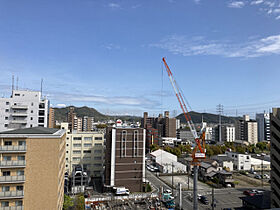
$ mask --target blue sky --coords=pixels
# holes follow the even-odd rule
[[[170,67],[190,104],[195,111],[215,112],[216,105],[220,103],[224,105],[224,114],[235,115],[237,109],[239,115],[246,113],[253,114],[279,105],[280,101],[280,0],[242,0],[238,1],[216,0],[111,0],[62,0],[58,1],[18,0],[0,0],[0,96],[9,97],[12,74],[19,78],[19,87],[40,90],[40,78],[44,79],[44,94],[48,96],[53,106],[73,105],[80,106],[86,105],[108,114],[125,114],[142,115],[142,111],[149,111],[152,115],[168,109],[173,113],[180,113],[179,106],[173,93],[161,60],[164,55]]]

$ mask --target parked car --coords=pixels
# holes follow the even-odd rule
[[[245,190],[243,193],[243,194],[248,196],[252,196],[256,195],[256,192],[254,192],[251,190]]]
[[[251,192],[257,194],[263,194],[265,191],[262,190],[252,189]]]
[[[207,205],[209,204],[209,202],[206,196],[200,196],[199,201],[204,204]]]
[[[261,179],[261,176],[257,174],[254,176],[254,178],[259,179]]]
[[[268,174],[264,174],[263,177],[263,178],[270,179],[270,176]]]

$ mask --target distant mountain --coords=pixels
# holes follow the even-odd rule
[[[124,121],[130,121],[132,122],[141,120],[141,117],[135,116],[117,116],[105,115],[97,111],[96,109],[85,106],[81,107],[74,107],[75,112],[77,115],[77,117],[83,117],[85,116],[94,117],[95,121],[111,120],[115,120],[120,119]],[[66,122],[67,118],[67,114],[69,109],[69,107],[64,107],[66,108],[54,108],[55,112],[55,120],[59,121],[60,122]]]
[[[200,113],[192,111],[191,110],[190,115],[191,117],[193,122],[196,123],[201,123],[202,119],[202,115],[203,117],[203,121],[209,123],[219,123],[219,115],[208,113]],[[235,123],[236,120],[241,119],[240,117],[231,117],[223,116],[221,117],[222,123]],[[184,117],[183,113],[179,115],[176,117],[178,120],[179,118],[182,123],[186,123],[185,117]]]

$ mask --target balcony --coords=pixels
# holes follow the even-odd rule
[[[27,117],[28,115],[28,114],[23,112],[20,112],[16,113],[12,113],[11,115],[14,117]]]
[[[14,109],[20,109],[23,110],[21,109],[26,110],[28,109],[28,106],[26,105],[12,105],[11,108]]]
[[[27,121],[23,120],[12,120],[11,123],[14,124],[27,124]]]
[[[13,153],[22,152],[26,152],[26,145],[19,146],[15,146],[9,145],[7,146],[0,146],[0,153]]]
[[[7,207],[0,207],[0,210],[24,210],[24,207],[22,206],[11,206]]]
[[[26,164],[25,160],[20,160],[18,161],[0,161],[0,168],[21,168],[26,166]]]
[[[12,183],[20,183],[25,182],[25,176],[23,175],[19,176],[0,176],[0,182],[1,184]]]
[[[24,196],[24,191],[8,191],[4,192],[0,192],[0,199],[6,199],[19,198],[23,198]]]

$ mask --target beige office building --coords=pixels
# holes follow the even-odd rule
[[[62,209],[64,196],[64,182],[65,160],[65,131],[51,128],[39,127],[20,129],[0,133],[0,209],[32,210],[45,209]]]
[[[104,152],[104,132],[82,132],[76,131],[70,132],[70,130],[67,130],[66,141],[66,172],[70,175],[75,167],[75,166],[80,165],[87,171],[89,176],[94,177],[101,177],[103,172]],[[68,123],[61,123],[61,129],[65,129],[69,128]]]

